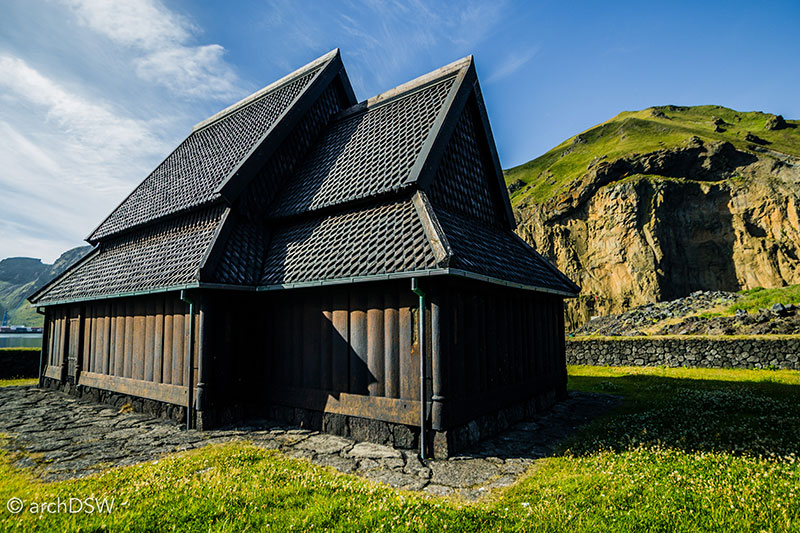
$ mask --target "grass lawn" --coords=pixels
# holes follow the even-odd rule
[[[245,444],[213,446],[138,466],[116,469],[81,480],[43,484],[11,465],[12,457],[0,453],[0,503],[16,496],[29,503],[93,497],[115,499],[112,513],[32,514],[27,509],[17,516],[0,509],[0,530],[117,530],[238,531],[331,529],[335,530],[538,531],[800,531],[800,468],[796,455],[800,441],[800,372],[600,367],[570,367],[571,389],[612,393],[625,398],[617,410],[580,432],[557,456],[542,460],[517,484],[477,504],[398,491]]]

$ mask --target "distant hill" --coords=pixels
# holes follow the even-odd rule
[[[669,105],[624,113],[566,140],[540,157],[504,172],[521,234],[583,287],[582,297],[569,305],[569,318],[573,327],[596,315],[618,313],[635,306],[683,297],[698,289],[734,291],[759,287],[777,287],[800,283],[800,121],[760,112],[741,112],[719,106],[686,107]]]
[[[71,249],[60,256],[52,265],[43,263],[40,259],[21,257],[17,257],[0,260],[0,320],[4,312],[8,312],[8,321],[10,325],[42,326],[43,318],[32,309],[26,300],[29,295],[65,270],[76,261],[82,258],[91,249],[90,245]]]

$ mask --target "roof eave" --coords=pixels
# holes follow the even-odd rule
[[[96,247],[86,253],[86,255],[71,265],[60,274],[41,287],[36,291],[27,297],[26,300],[35,306],[43,306],[46,304],[39,304],[36,300],[36,298],[51,288],[76,269],[98,254],[100,250],[100,246],[94,246]]]

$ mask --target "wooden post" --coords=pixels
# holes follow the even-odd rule
[[[368,301],[367,322],[367,360],[369,373],[368,380],[369,396],[384,396],[384,366],[385,362],[384,355],[384,322],[383,295],[376,290],[369,293]]]
[[[385,376],[384,395],[389,398],[400,398],[399,373],[399,317],[396,288],[392,286],[386,290],[384,301],[384,370]]]
[[[443,417],[445,396],[444,379],[445,363],[442,352],[442,298],[441,289],[437,287],[436,290],[430,291],[431,321],[430,333],[431,337],[431,359],[432,409],[431,416],[432,430],[443,431]]]

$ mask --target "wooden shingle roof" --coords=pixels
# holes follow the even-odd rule
[[[456,275],[572,297],[580,289],[512,232],[515,224],[471,56],[357,105],[337,52],[324,57],[200,125],[181,146],[91,235],[99,244],[97,252],[30,298],[37,305],[177,288],[206,287],[266,290],[425,275]],[[206,225],[197,225],[201,212]]]

